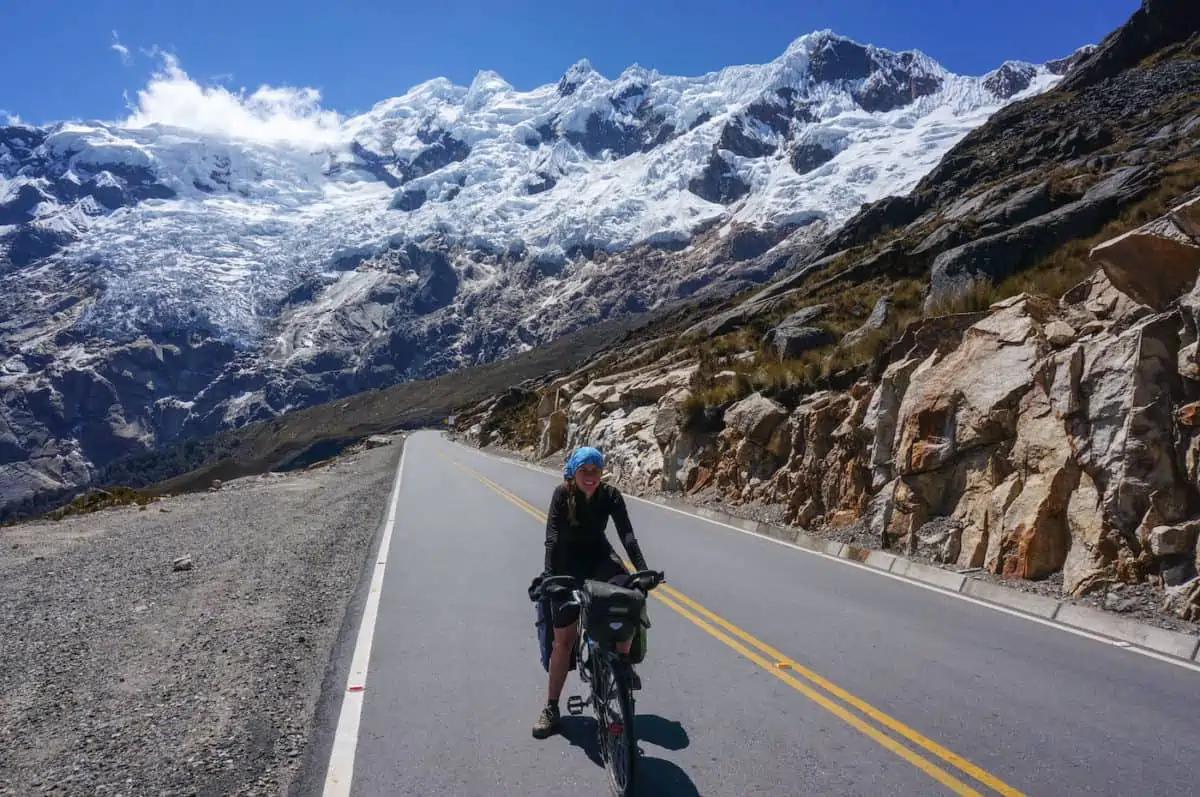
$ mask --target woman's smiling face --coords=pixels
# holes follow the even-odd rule
[[[581,466],[576,470],[575,477],[576,484],[590,497],[595,492],[599,485],[601,480],[601,468],[589,463]]]

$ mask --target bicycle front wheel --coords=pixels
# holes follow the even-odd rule
[[[634,718],[634,708],[627,667],[604,656],[603,662],[598,669],[602,677],[597,679],[596,707],[601,754],[605,762],[613,797],[630,797],[634,792],[634,783],[637,745]]]

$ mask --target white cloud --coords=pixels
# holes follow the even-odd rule
[[[1,109],[0,110],[0,119],[3,119],[5,125],[15,126],[23,124],[21,117],[14,113]]]
[[[119,54],[124,65],[128,66],[133,63],[128,47],[120,43],[119,37],[117,31],[112,30],[113,42],[110,46],[111,49]]]
[[[321,146],[345,141],[348,137],[339,113],[321,108],[319,91],[311,88],[274,87],[263,85],[248,95],[243,88],[234,93],[219,85],[200,85],[180,67],[177,57],[162,52],[163,67],[152,75],[146,87],[137,92],[137,106],[130,106],[131,114],[123,124],[136,127],[158,124],[178,127],[208,134],[269,143],[288,143],[299,146]]]

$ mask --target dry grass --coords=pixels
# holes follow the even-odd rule
[[[68,516],[87,514],[112,507],[131,505],[145,506],[155,500],[154,496],[144,492],[124,487],[114,487],[107,490],[94,490],[78,497],[69,504],[45,515],[45,519],[58,520]]]
[[[539,396],[531,391],[522,401],[498,410],[490,415],[481,431],[485,436],[489,433],[497,434],[510,445],[519,448],[534,446],[539,442],[539,430],[537,412]]]
[[[932,317],[982,311],[1003,298],[994,284],[986,280],[980,279],[971,282],[967,289],[946,297],[935,300],[925,315]]]
[[[1184,42],[1174,44],[1146,57],[1136,66],[1140,69],[1149,70],[1175,59],[1193,59],[1200,58],[1200,34],[1196,34]]]
[[[878,279],[799,301],[757,320],[753,326],[701,344],[698,352],[703,385],[684,411],[698,423],[705,408],[728,406],[757,390],[792,407],[800,398],[827,385],[836,375],[870,365],[920,312],[925,286],[921,280],[905,279],[894,282]],[[830,345],[805,352],[799,357],[780,359],[776,351],[763,343],[761,332],[779,323],[782,319],[804,307],[820,303],[828,304],[829,308],[818,323],[839,338],[864,324],[880,297],[890,295],[891,309],[887,323],[852,346]],[[753,359],[727,362],[725,354],[754,350]],[[713,381],[720,372],[733,372],[734,376]]]

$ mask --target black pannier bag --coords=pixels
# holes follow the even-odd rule
[[[601,646],[607,648],[619,643],[632,640],[641,625],[646,598],[639,590],[626,588],[602,581],[587,580],[584,588],[588,596],[587,618],[589,635]]]

